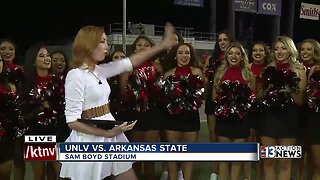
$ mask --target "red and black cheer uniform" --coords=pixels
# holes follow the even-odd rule
[[[129,77],[128,83],[133,76],[136,76],[136,78],[139,78],[139,81],[145,83],[144,94],[139,96],[147,96],[148,99],[146,103],[134,104],[136,101],[132,101],[132,97],[128,98],[129,106],[134,107],[140,106],[140,108],[135,108],[132,113],[133,115],[129,120],[138,120],[133,129],[134,130],[138,131],[159,130],[163,129],[163,122],[164,117],[161,116],[162,114],[159,109],[159,104],[156,99],[159,97],[152,87],[156,82],[159,75],[157,71],[151,60],[140,65],[134,69],[132,73]],[[130,107],[128,111],[133,111]]]
[[[234,117],[226,119],[221,119],[217,117],[215,131],[217,136],[221,136],[231,138],[248,138],[250,134],[250,130],[248,117],[246,115],[243,119],[239,119]],[[221,79],[220,82],[227,81],[233,82],[238,81],[243,84],[247,84],[242,75],[240,67],[229,67],[224,74]]]
[[[6,123],[6,122],[11,120],[8,120],[8,112],[2,112],[2,111],[4,107],[0,107],[2,108],[0,116],[0,165],[3,163],[13,159],[14,157],[14,140],[13,142],[15,131],[14,133],[15,129],[14,124],[8,123]],[[4,94],[8,92],[6,87],[1,84],[0,85],[0,102],[1,100],[0,105],[1,104],[5,103],[3,98]]]
[[[165,129],[168,130],[184,132],[200,131],[200,120],[199,109],[195,110],[184,111],[180,113],[176,114],[169,114],[167,111],[167,115]],[[187,76],[192,74],[191,67],[189,66],[182,66],[184,67],[177,66],[174,75],[175,76],[179,77],[180,76]]]
[[[299,134],[299,109],[298,105],[294,102],[290,100],[287,101],[289,101],[285,107],[279,108],[272,108],[266,109],[263,111],[263,115],[261,120],[260,123],[260,132],[261,136],[265,136],[275,138],[296,138]],[[276,68],[280,70],[289,70],[290,68],[290,64],[288,63],[276,63]]]
[[[120,81],[119,75],[108,79],[107,79],[109,86],[110,84],[111,92],[109,98],[110,111],[115,119],[116,120],[120,121],[124,121],[133,120],[132,117],[132,113],[130,114],[129,108],[127,105],[126,99],[125,98],[121,96]]]
[[[55,107],[54,108],[57,112],[57,120],[56,124],[55,133],[57,137],[57,142],[65,142],[65,141],[69,136],[71,132],[71,130],[66,122],[65,113],[65,87],[64,89],[65,80],[66,76],[64,75],[59,75],[61,76],[55,75],[52,76],[52,82],[53,80],[55,87],[56,85],[56,93],[58,93],[53,104],[54,104]]]
[[[35,97],[29,93],[29,94],[26,98],[27,113],[28,112],[33,112],[33,118],[28,120],[29,124],[29,129],[26,134],[31,135],[56,135],[57,121],[51,121],[51,116],[46,117],[46,111],[49,109],[44,108],[42,103],[44,103],[44,101],[47,101],[50,107],[51,110],[52,106],[53,102],[48,100],[49,99],[43,100],[35,99]],[[34,79],[34,87],[32,88],[50,89],[51,89],[49,86],[52,79],[52,76],[50,75],[43,77],[36,75]],[[42,106],[44,110],[42,111],[39,110],[41,106]],[[39,96],[43,96],[43,94],[39,92]]]
[[[308,115],[307,132],[307,136],[310,144],[320,144],[320,135],[319,131],[320,127],[320,112],[316,112],[314,109],[308,108]],[[320,69],[316,69],[310,77],[310,80],[313,79],[320,79]],[[319,84],[315,87],[318,89],[310,89],[310,91],[315,91],[314,96],[318,96],[318,99],[320,95],[319,94],[320,90],[319,88]],[[310,83],[310,81],[308,82]],[[319,82],[318,80],[317,82]],[[309,98],[308,96],[307,98]]]
[[[262,73],[266,66],[266,64],[260,64],[252,63],[251,67],[251,71],[255,77],[256,79],[256,87],[258,93],[262,87],[263,82],[262,81]],[[257,109],[250,113],[251,118],[250,116],[251,123],[250,124],[251,128],[258,129],[259,127],[260,122],[261,112],[260,113]]]
[[[213,108],[214,110],[214,104],[212,100],[212,95],[213,81],[215,73],[221,64],[224,59],[224,55],[222,52],[219,57],[219,59],[214,59],[214,57],[210,57],[209,62],[209,68],[210,66],[214,69],[210,69],[210,71],[214,72],[213,74],[207,73],[204,74],[207,76],[208,82],[206,95],[207,95],[205,103],[205,114],[209,115],[213,115],[214,113]],[[209,71],[208,69],[205,71]]]

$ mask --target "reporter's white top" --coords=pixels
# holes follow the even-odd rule
[[[111,89],[106,79],[127,71],[131,71],[133,67],[129,58],[125,58],[125,59],[105,64],[97,65],[93,71],[82,67],[70,70],[67,75],[65,83],[65,99],[66,103],[65,112],[67,123],[75,121],[80,118],[82,111],[95,107],[103,105],[108,103]],[[100,180],[112,174],[117,175],[130,169],[132,166],[132,162],[88,162],[84,163],[78,162],[62,162],[62,166],[60,176],[78,180]],[[128,142],[128,140],[123,133],[111,138],[100,137],[82,133],[72,130],[72,131],[66,142]],[[115,120],[111,113],[93,119],[108,120]],[[103,84],[98,84],[100,80]]]

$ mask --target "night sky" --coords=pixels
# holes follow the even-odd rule
[[[15,40],[17,44],[24,47],[40,40],[52,41],[61,40],[72,38],[81,27],[89,24],[93,25],[108,26],[108,24],[116,22],[122,23],[122,0],[106,0],[102,1],[92,0],[85,2],[71,4],[65,0],[47,0],[40,3],[29,1],[12,0],[9,2],[5,2],[6,9],[1,12],[5,26],[2,25],[0,37],[9,37]],[[156,10],[153,4],[159,1],[132,0],[127,0],[127,21],[134,23],[148,23],[160,25],[164,25],[166,21],[170,21],[179,26],[186,26],[193,27],[200,31],[207,31],[209,24],[209,18],[204,18],[210,9],[200,8],[196,8],[173,6],[173,1],[169,0],[163,0],[158,3]],[[199,17],[198,21],[190,22],[190,16]]]
[[[5,7],[0,12],[2,20],[0,31],[0,38],[8,37],[14,40],[18,45],[20,51],[23,51],[29,46],[38,41],[42,40],[51,42],[71,40],[76,33],[82,26],[90,24],[94,25],[107,26],[111,23],[117,22],[122,23],[122,0],[94,0],[70,3],[72,1],[62,0],[54,0],[37,1],[31,0],[27,1],[15,0],[3,0],[1,6]],[[198,31],[208,32],[210,24],[210,11],[209,0],[204,0],[204,8],[179,6],[173,6],[173,0],[127,0],[127,21],[134,23],[142,22],[148,24],[164,25],[166,21],[171,21],[174,25],[182,27],[191,27]],[[303,38],[312,37],[320,40],[320,21],[302,20],[297,17],[295,19],[295,36],[297,41],[301,41]],[[265,40],[266,29],[263,25],[267,18],[257,16],[255,26],[255,34],[255,38]],[[225,9],[218,7],[217,12],[217,25],[216,30],[219,31],[225,28],[226,23],[224,18],[226,14]],[[225,0],[219,0],[218,5],[225,6]],[[316,0],[303,0],[310,2],[315,4]],[[297,0],[297,4],[301,4],[301,0]],[[299,7],[297,7],[295,11],[299,11]]]

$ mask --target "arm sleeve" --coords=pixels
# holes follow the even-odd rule
[[[78,69],[72,69],[67,75],[65,85],[65,103],[66,101],[65,107],[65,111],[66,121],[67,123],[76,121],[77,119],[81,118],[82,109],[84,101],[85,78],[82,75],[81,71]]]
[[[130,59],[128,57],[126,58],[121,60],[108,63],[99,65],[99,67],[97,70],[99,74],[100,75],[106,78],[112,77],[117,75],[123,73],[123,72],[132,71],[133,67]]]

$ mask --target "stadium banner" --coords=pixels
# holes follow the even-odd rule
[[[282,0],[259,0],[258,3],[258,14],[272,15],[281,16],[281,12]]]
[[[234,11],[237,11],[251,13],[257,13],[257,0],[234,0],[233,3]]]
[[[320,12],[320,5],[304,3],[301,3],[300,12],[300,18],[303,19],[315,20],[319,20]]]
[[[174,0],[174,5],[187,6],[202,7],[204,6],[203,0]]]

